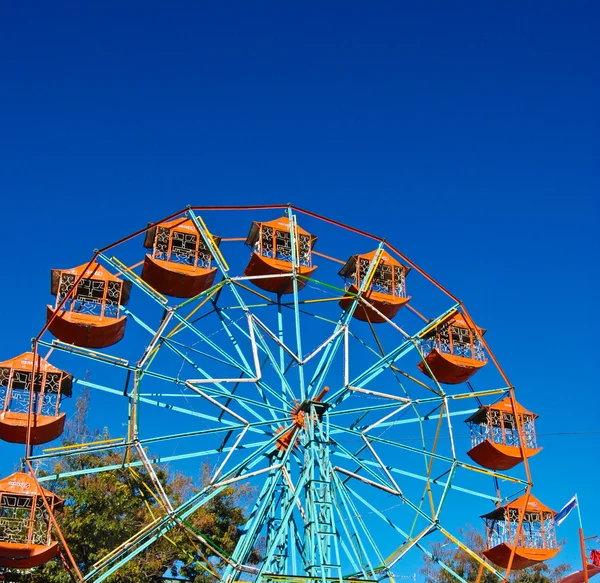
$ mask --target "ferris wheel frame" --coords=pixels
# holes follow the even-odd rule
[[[161,324],[153,328],[129,307],[120,306],[124,314],[152,337],[135,364],[107,354],[44,338],[49,321],[33,341],[34,361],[42,348],[60,351],[125,371],[133,379],[129,393],[82,379],[75,379],[80,386],[127,397],[131,405],[126,439],[33,455],[28,429],[25,463],[33,473],[36,463],[59,457],[117,449],[135,453],[137,460],[110,467],[91,468],[36,478],[39,483],[124,467],[145,468],[164,507],[165,515],[97,563],[93,571],[81,574],[56,521],[50,514],[74,572],[81,581],[102,582],[176,526],[182,527],[224,561],[222,580],[230,583],[244,576],[267,582],[298,580],[368,582],[394,579],[393,567],[415,546],[461,582],[466,580],[434,556],[423,540],[434,531],[450,539],[500,580],[507,580],[511,564],[503,574],[462,543],[457,536],[443,526],[438,518],[452,488],[481,497],[481,492],[452,484],[458,467],[516,484],[529,496],[532,484],[527,452],[522,444],[524,479],[458,460],[450,417],[472,413],[474,409],[450,412],[449,402],[507,395],[516,409],[514,389],[483,336],[480,341],[504,381],[504,386],[478,391],[471,389],[452,394],[433,377],[433,396],[416,400],[364,386],[393,367],[408,353],[417,352],[426,332],[459,311],[472,328],[477,328],[464,304],[386,240],[292,205],[265,205],[240,207],[188,207],[159,222],[185,216],[191,220],[214,258],[221,279],[202,293],[176,304],[147,284],[134,271],[108,252],[148,230],[149,226],[95,252],[88,266],[99,260],[165,311]],[[341,313],[330,336],[309,352],[303,351],[302,312],[298,281],[305,277],[317,285],[332,285],[298,274],[294,228],[291,232],[291,309],[294,316],[294,346],[283,343],[281,294],[277,300],[279,328],[273,330],[250,309],[240,290],[261,277],[277,278],[282,276],[232,276],[226,260],[198,212],[283,210],[292,225],[297,212],[365,237],[377,245],[375,257],[348,308]],[[377,309],[370,306],[403,340],[360,374],[352,377],[349,366],[350,323],[386,247],[450,299],[453,305],[432,320],[424,317],[408,305],[424,321],[421,328],[410,334]],[[145,450],[158,441],[215,433],[215,428],[146,439],[139,432],[139,409],[142,403],[198,416],[195,410],[172,406],[138,392],[138,378],[162,376],[166,383],[179,381],[148,369],[159,346],[166,346],[198,371],[199,377],[184,379],[185,388],[220,412],[218,416],[201,414],[208,421],[221,425],[220,432],[239,432],[233,443],[217,453],[216,449],[155,458]],[[264,480],[234,553],[227,558],[185,520],[229,486],[262,475]],[[440,413],[429,418],[446,422],[452,450],[452,457],[384,439],[369,432],[393,422],[392,417],[408,407],[427,404],[440,408]],[[376,449],[379,443],[449,464],[449,470],[443,480],[421,475],[427,489],[434,483],[443,489],[437,506],[431,515],[404,495],[397,481],[405,472],[381,460]],[[173,506],[155,471],[156,464],[227,452],[208,484],[178,507]],[[233,351],[225,350],[180,312],[190,306],[210,303],[227,287],[245,316],[244,326],[224,312],[219,314]],[[167,327],[189,331],[237,371],[237,376],[214,378],[176,344],[165,341]],[[380,509],[346,484],[351,480],[397,497],[428,524],[416,534],[390,521]],[[382,417],[361,431],[332,422],[331,413],[353,395],[372,395],[386,401],[385,405],[362,406],[362,413],[383,412]],[[375,516],[390,525],[403,541],[390,557],[380,551],[357,506],[358,499]],[[354,471],[332,462],[324,452],[340,433],[354,435],[373,458],[369,462],[337,443],[343,458],[359,467]],[[301,535],[289,520],[297,511],[307,523],[302,548],[282,560],[276,555],[286,537],[295,542]],[[277,524],[267,532],[266,549],[259,568],[246,562],[266,524]],[[341,352],[344,364],[344,383],[331,391],[326,385],[327,375]],[[229,468],[247,434],[266,436],[247,457]],[[264,361],[280,376],[282,395],[261,380]],[[283,405],[292,401],[308,422],[294,429]],[[247,383],[257,388],[263,400],[242,396],[227,387]],[[290,387],[288,358],[298,370],[297,391]],[[235,335],[246,338],[252,350],[249,357],[236,344]],[[307,380],[303,373],[309,362],[316,362],[317,375]],[[277,489],[281,489],[281,509],[270,504]],[[295,459],[300,472],[294,483],[290,468]],[[344,571],[339,557],[344,554],[352,572]],[[326,531],[344,513],[338,530]],[[274,402],[271,418],[257,411],[269,408]],[[268,456],[274,462],[259,469],[260,463]],[[283,428],[281,434],[267,429],[276,424]],[[282,434],[292,436],[281,450]],[[333,493],[343,507],[334,510]],[[221,402],[236,402],[238,410]],[[323,488],[324,476],[329,476],[330,484]],[[67,300],[66,296],[57,306],[56,313]],[[498,494],[487,498],[499,503]]]

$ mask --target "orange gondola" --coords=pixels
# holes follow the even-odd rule
[[[192,220],[180,218],[154,225],[147,231],[144,243],[145,248],[152,249],[152,253],[146,255],[141,275],[142,279],[160,293],[181,298],[188,298],[193,297],[212,286],[217,269],[211,266],[213,257],[209,249]],[[220,244],[220,238],[211,236],[216,247]]]
[[[372,278],[362,297],[364,301],[357,304],[353,317],[363,321],[369,321],[373,323],[383,323],[388,319],[392,319],[398,312],[411,299],[406,294],[406,276],[410,268],[403,265],[386,253],[382,253]],[[339,273],[346,281],[347,294],[339,303],[346,312],[350,309],[373,260],[377,254],[376,250],[369,253],[351,256]]]
[[[587,572],[587,580],[583,569],[579,570],[575,572],[571,573],[560,581],[559,583],[586,583],[594,576],[600,573],[600,567],[592,564],[587,564],[585,568]]]
[[[245,243],[253,249],[250,261],[245,270],[243,275],[253,278],[251,282],[261,289],[279,294],[293,293],[294,289],[292,277],[294,268],[292,261],[295,256],[295,270],[297,275],[304,276],[297,279],[297,289],[302,289],[307,283],[306,278],[311,277],[316,269],[312,264],[312,250],[317,238],[295,224],[294,231],[295,248],[292,254],[292,241],[290,221],[286,216],[269,222],[254,222]]]
[[[454,312],[431,329],[427,329],[421,336],[424,356],[424,361],[420,362],[418,366],[423,373],[441,383],[448,384],[458,384],[467,380],[487,363],[481,340],[485,330],[471,327],[460,313]]]
[[[537,447],[534,421],[538,416],[516,403],[518,418],[516,419],[510,398],[506,397],[498,403],[490,406],[483,406],[466,420],[470,427],[473,448],[466,453],[476,462],[483,467],[494,470],[509,470],[523,461],[522,444],[524,447],[526,456],[531,457],[537,454],[542,449]],[[522,440],[517,425],[517,419],[522,431]]]
[[[0,567],[22,569],[28,569],[42,565],[58,555],[59,551],[59,543],[51,539],[51,525],[43,499],[44,497],[52,512],[62,507],[64,500],[53,493],[39,486],[31,475],[18,472],[0,480]]]
[[[35,445],[43,444],[58,438],[64,430],[65,414],[60,412],[60,404],[63,397],[72,395],[72,379],[71,375],[49,364],[45,359],[38,357],[34,366],[34,356],[32,352],[26,352],[12,359],[0,363],[0,439],[14,443],[27,443],[28,422],[30,426],[30,444]],[[32,394],[32,374],[35,369],[35,381]],[[31,401],[31,415],[28,414]]]
[[[103,267],[96,263],[92,263],[65,270],[53,269],[51,273],[51,293],[57,297],[55,307],[47,306],[47,319],[50,332],[59,339],[65,342],[88,348],[103,348],[114,344],[123,338],[127,317],[120,315],[120,307],[128,302],[132,282],[122,280],[111,274]],[[67,300],[59,311],[58,307],[66,296]],[[75,288],[75,283],[81,275],[81,277]]]
[[[511,570],[520,570],[550,559],[557,555],[560,549],[556,542],[555,519],[556,512],[546,506],[531,494],[525,506],[526,496],[525,494],[515,500],[482,516],[486,523],[487,541],[486,549],[483,554],[489,561],[502,568],[507,568],[514,549],[514,555]],[[519,518],[522,513],[522,523],[517,537]]]

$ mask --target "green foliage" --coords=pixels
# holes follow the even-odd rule
[[[457,579],[437,562],[442,562],[467,581],[476,583],[480,568],[480,564],[477,560],[461,549],[457,547],[448,539],[443,542],[435,542],[430,548],[433,558],[424,555],[424,563],[420,571],[425,578],[425,583],[456,583]],[[562,564],[552,567],[543,563],[518,571],[513,571],[510,576],[510,581],[516,583],[558,583],[569,569],[570,565]],[[467,547],[473,550],[480,557],[485,547],[485,541],[479,532],[468,525],[466,529],[460,529],[460,537]],[[484,568],[481,574],[480,583],[498,583],[498,577]]]
[[[63,478],[44,486],[65,499],[64,510],[56,515],[60,527],[80,571],[84,574],[90,571],[95,563],[129,539],[154,520],[165,515],[166,511],[147,472],[139,467],[132,471],[127,468]],[[246,521],[244,510],[250,492],[246,486],[227,488],[189,518],[184,526],[178,525],[140,554],[132,559],[106,581],[110,583],[158,583],[167,569],[188,577],[190,581],[207,583],[217,580],[213,573],[223,566],[222,558],[201,543],[194,533],[199,532],[227,555],[232,552],[240,535],[240,528]],[[80,455],[64,456],[48,470],[53,474],[122,464],[124,452],[109,449]],[[77,401],[77,412],[64,434],[64,445],[107,439],[107,432],[91,435],[85,423],[89,397],[85,392]],[[6,573],[7,580],[37,583],[69,583],[73,580],[59,559],[27,573]],[[175,507],[197,490],[191,479],[181,474],[171,472],[168,467],[156,468],[156,473],[168,496]],[[201,482],[205,481],[209,468],[204,468]],[[252,558],[257,562],[260,556],[255,552]],[[132,449],[132,460],[138,459]]]

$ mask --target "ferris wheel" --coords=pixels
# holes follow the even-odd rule
[[[88,261],[76,267],[53,269],[46,324],[33,342],[32,351],[0,361],[0,439],[25,445],[24,470],[0,481],[0,568],[34,568],[62,553],[80,581],[104,581],[232,485],[248,484],[254,500],[234,552],[226,554],[201,532],[191,532],[200,546],[219,556],[222,568],[215,576],[224,581],[392,581],[407,556],[424,552],[462,582],[463,578],[431,553],[429,541],[441,536],[464,550],[501,581],[512,571],[552,558],[558,553],[554,524],[555,513],[532,495],[528,459],[539,452],[534,427],[536,415],[517,403],[512,387],[475,322],[460,301],[384,239],[291,205],[242,207],[189,207],[94,253]],[[84,387],[99,396],[112,436],[110,447],[123,453],[123,467],[145,469],[166,512],[95,564],[90,572],[81,574],[55,519],[63,501],[45,486],[64,475],[35,476],[36,462],[106,450],[107,443],[86,443],[39,452],[65,431],[65,399]],[[187,471],[207,461],[212,472],[201,488],[178,506],[169,497],[156,469],[162,464],[180,464]],[[466,522],[476,520],[469,510],[484,506],[487,546],[482,555],[464,545],[455,528],[457,507]],[[68,474],[110,471],[114,467],[89,467]],[[249,559],[260,540],[262,558],[256,565]],[[457,438],[463,426],[471,435],[471,446]]]

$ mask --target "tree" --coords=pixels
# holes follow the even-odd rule
[[[455,577],[447,571],[439,564],[438,560],[444,563],[465,580],[471,582],[476,582],[480,568],[480,563],[467,553],[453,544],[450,540],[446,539],[445,541],[433,543],[430,550],[434,558],[424,555],[424,563],[420,571],[425,577],[426,583],[456,583]],[[566,563],[551,567],[544,563],[541,563],[532,567],[511,573],[510,580],[516,583],[558,583],[570,568]],[[460,535],[466,546],[481,556],[485,546],[485,540],[478,531],[469,525],[465,529],[460,529]],[[481,583],[498,583],[498,578],[487,570],[483,569],[480,580]]]
[[[84,575],[92,566],[109,552],[125,542],[147,524],[166,514],[155,487],[147,472],[139,467],[133,469],[121,467],[113,471],[103,471],[64,478],[43,485],[65,499],[64,510],[56,515],[60,527],[79,568]],[[223,565],[222,558],[202,544],[193,533],[198,531],[226,556],[233,552],[246,518],[244,510],[251,490],[246,486],[232,487],[225,489],[188,519],[186,527],[178,525],[140,554],[131,560],[107,580],[111,583],[157,583],[168,568],[187,577],[190,581],[206,583],[217,580],[216,574]],[[63,457],[48,470],[51,474],[123,464],[123,451],[115,449]],[[89,393],[85,392],[76,401],[76,412],[65,431],[63,441],[64,445],[109,439],[108,431],[90,433],[86,423]],[[163,467],[156,469],[156,474],[175,507],[197,491],[192,479]],[[10,572],[7,576],[7,580],[37,583],[70,583],[72,578],[59,560],[55,560],[29,573]],[[209,468],[205,466],[201,480],[205,482]],[[257,549],[251,558],[255,563],[260,559]]]

